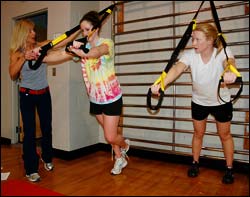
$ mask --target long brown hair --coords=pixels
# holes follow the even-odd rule
[[[10,45],[10,54],[14,53],[15,52],[24,50],[26,46],[26,41],[31,29],[33,29],[35,25],[31,20],[25,19],[20,19],[22,20],[17,21],[14,27],[12,34]]]
[[[89,22],[94,26],[92,27],[96,29],[99,28],[99,30],[98,34],[100,34],[101,28],[101,24],[99,15],[97,11],[90,11],[84,15],[81,19],[79,24],[81,24],[84,20]]]
[[[222,42],[221,41],[218,36],[218,32],[216,27],[212,24],[208,23],[205,23],[201,24],[197,24],[197,25],[194,31],[199,31],[203,32],[207,39],[212,39],[214,43],[214,47],[218,49],[216,55],[220,54],[219,53],[223,48]]]

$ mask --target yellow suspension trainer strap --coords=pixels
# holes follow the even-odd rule
[[[77,25],[77,26],[68,31],[67,31],[63,34],[53,40],[47,44],[41,47],[40,54],[40,55],[34,64],[35,65],[32,65],[32,61],[30,59],[29,63],[28,61],[30,69],[35,70],[39,68],[42,62],[42,61],[47,54],[47,51],[52,48],[52,47],[68,37],[72,34],[79,30],[80,29],[80,25]]]
[[[210,4],[214,20],[217,27],[218,32],[218,38],[221,40],[224,50],[227,60],[227,65],[222,74],[219,81],[217,90],[219,99],[225,103],[228,103],[222,99],[220,95],[220,87],[222,82],[224,82],[223,76],[225,72],[229,71],[233,72],[237,76],[236,80],[234,84],[240,84],[240,87],[237,93],[234,98],[229,101],[229,102],[233,102],[237,99],[238,99],[242,91],[243,87],[243,83],[241,74],[238,71],[233,65],[228,62],[228,56],[226,50],[227,42],[226,44],[225,38],[222,33],[221,27],[219,21],[218,15],[216,9],[216,8],[213,1],[210,1]]]
[[[200,6],[192,20],[189,24],[181,40],[180,41],[172,54],[170,59],[167,65],[161,75],[154,83],[154,85],[161,83],[161,87],[159,90],[160,95],[156,106],[152,106],[151,102],[152,92],[150,87],[147,94],[147,106],[152,110],[158,110],[160,107],[162,103],[164,95],[164,80],[167,76],[167,74],[170,69],[176,61],[180,51],[185,48],[185,47],[191,36],[192,32],[196,27],[196,19],[199,12],[204,2],[203,0]]]

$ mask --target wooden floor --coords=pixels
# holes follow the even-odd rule
[[[51,172],[47,172],[43,167],[42,163],[40,163],[39,173],[41,177],[41,181],[36,184],[42,187],[50,189],[68,196],[249,196],[249,175],[242,173],[235,173],[235,182],[230,185],[221,184],[221,179],[224,172],[219,170],[209,168],[201,167],[199,176],[195,178],[191,178],[187,177],[187,172],[188,166],[185,164],[179,164],[157,160],[145,159],[140,157],[130,156],[128,166],[123,170],[122,174],[114,176],[109,173],[114,164],[111,158],[111,153],[106,151],[99,151],[73,160],[63,160],[58,158],[54,158],[55,169]],[[21,144],[13,145],[1,145],[1,160],[2,172],[10,172],[9,179],[15,179],[27,181],[24,175],[23,162],[21,158],[22,153]]]

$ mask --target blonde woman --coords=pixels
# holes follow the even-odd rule
[[[35,117],[35,110],[37,110],[39,117],[42,135],[41,144],[41,158],[44,163],[44,168],[48,171],[53,170],[54,166],[52,161],[53,157],[52,138],[52,114],[51,97],[47,77],[47,64],[43,63],[41,65],[38,69],[34,70],[30,69],[28,62],[30,60],[35,60],[38,54],[33,51],[35,48],[40,47],[50,42],[51,41],[46,41],[39,43],[36,40],[36,33],[34,30],[35,24],[29,20],[21,20],[16,23],[12,33],[10,48],[10,55],[9,74],[11,79],[14,80],[20,79],[19,83],[20,87],[19,93],[20,95],[20,106],[23,124],[24,137],[23,140],[23,153],[24,167],[26,172],[26,176],[29,181],[35,182],[40,180],[40,176],[38,172],[39,166],[39,157],[36,150],[35,130],[36,126]],[[66,45],[70,41],[74,39],[80,32],[80,29],[63,41],[54,47],[56,49]],[[53,61],[65,60],[70,57],[61,55],[61,52],[56,52],[57,56],[53,57]],[[43,59],[48,61],[51,60],[47,58]]]
[[[223,103],[218,99],[217,90],[220,77],[227,65],[227,59],[223,49],[222,44],[218,38],[218,33],[215,26],[207,23],[208,24],[198,24],[196,28],[192,33],[192,50],[186,51],[184,53],[179,60],[169,71],[167,76],[164,81],[164,85],[167,86],[172,82],[183,72],[189,67],[191,70],[193,86],[192,90],[192,101],[191,103],[194,133],[192,141],[192,147],[193,161],[188,173],[188,177],[196,177],[199,173],[199,158],[202,146],[204,134],[206,129],[207,116],[210,114],[215,117],[217,129],[222,145],[226,162],[226,171],[223,177],[222,182],[226,184],[230,184],[234,182],[233,169],[233,162],[234,144],[230,129],[231,124],[233,107],[230,101],[230,93],[227,88],[223,88],[222,93],[224,101],[228,101],[227,103]],[[224,74],[224,84],[229,84],[234,83],[237,77],[234,73],[229,71]],[[227,46],[228,61],[235,67],[235,60],[231,51]],[[160,84],[150,86],[153,94],[158,94]]]

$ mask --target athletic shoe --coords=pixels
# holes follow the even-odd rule
[[[120,158],[116,158],[116,159],[113,169],[111,170],[111,174],[116,175],[120,174],[122,171],[122,169],[126,167],[127,165],[128,164],[126,159],[122,156]]]
[[[125,139],[125,143],[127,144],[127,148],[121,148],[121,153],[124,158],[126,158],[127,157],[128,159],[127,152],[128,152],[130,145],[130,140],[129,139]]]
[[[228,168],[227,166],[225,173],[225,175],[223,177],[222,182],[225,184],[232,184],[234,181],[233,169],[232,168]]]
[[[42,158],[41,160],[44,164],[44,168],[48,171],[52,171],[54,167],[53,163],[52,162],[46,163]]]
[[[188,176],[191,177],[197,177],[199,173],[199,166],[198,162],[193,162],[188,171]]]
[[[52,171],[54,167],[53,163],[52,162],[50,163],[44,163],[44,168],[48,171]]]
[[[40,175],[37,173],[31,173],[33,174],[27,175],[25,176],[29,179],[28,180],[32,182],[36,182],[40,181]]]

